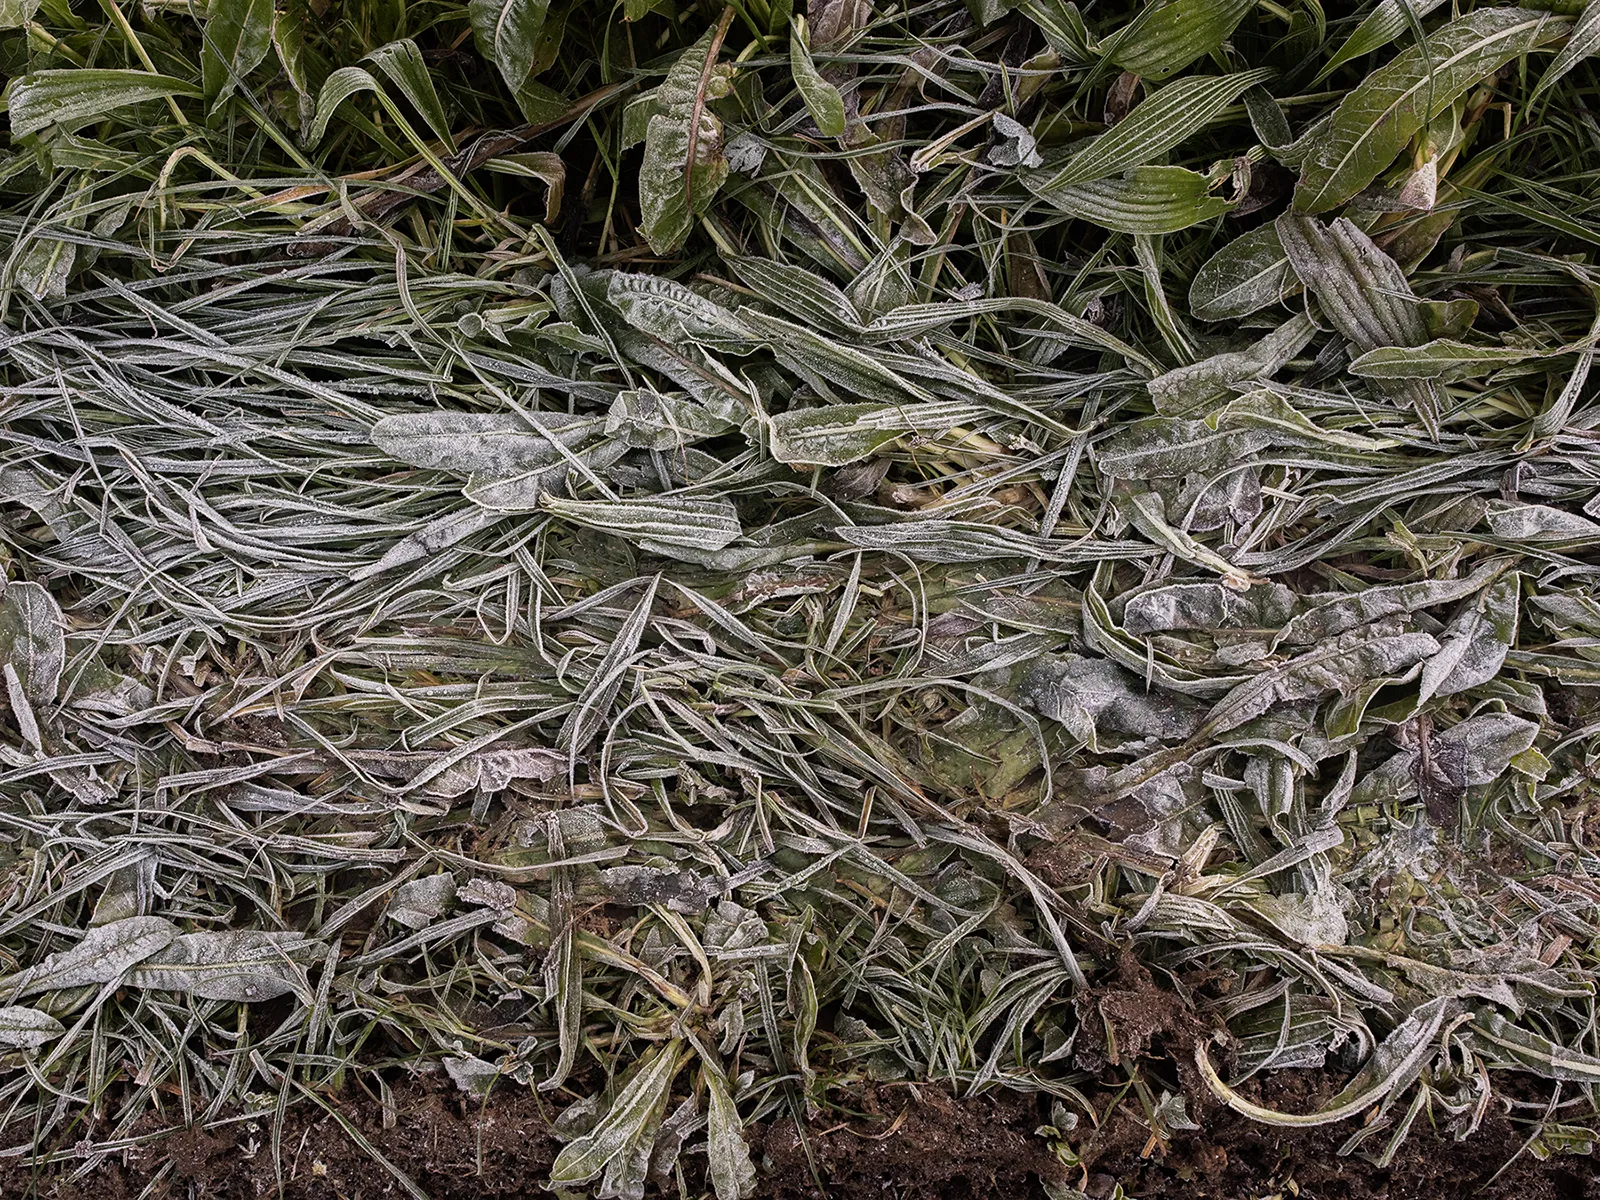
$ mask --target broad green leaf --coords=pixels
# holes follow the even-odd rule
[[[607,279],[606,299],[632,327],[672,345],[692,342],[737,353],[750,353],[759,341],[755,333],[737,313],[674,280],[654,275],[614,272]]]
[[[35,705],[44,706],[55,702],[66,660],[65,623],[61,608],[53,596],[42,585],[29,581],[10,583],[0,595],[0,661],[15,671],[25,694]]]
[[[1077,5],[1070,0],[1022,0],[1018,7],[1044,34],[1051,47],[1065,60],[1072,63],[1087,63],[1093,61],[1099,47],[1089,31]]]
[[[77,260],[77,245],[73,242],[58,238],[38,237],[30,242],[27,252],[15,269],[15,286],[36,299],[43,300],[64,298],[67,291],[67,284]]]
[[[722,121],[711,111],[710,102],[728,94],[731,88],[732,66],[708,65],[715,31],[709,30],[676,60],[656,94],[657,112],[648,119],[645,141],[645,155],[638,174],[643,231],[656,254],[670,254],[684,242],[697,215],[704,213],[728,176],[729,166],[723,151]],[[690,135],[698,107],[698,126]]]
[[[658,497],[629,501],[571,500],[551,495],[544,498],[541,507],[563,520],[635,542],[645,549],[669,554],[675,548],[710,551],[723,549],[743,533],[734,506],[729,500]]]
[[[239,930],[181,935],[129,971],[124,980],[125,986],[190,994],[203,999],[255,1003],[295,992],[305,965],[326,958],[327,945],[298,933]]]
[[[1335,449],[1356,453],[1373,453],[1389,449],[1398,444],[1394,439],[1367,436],[1350,431],[1322,428],[1296,409],[1287,399],[1270,390],[1260,389],[1233,400],[1209,419],[1216,424],[1264,430],[1279,445]]]
[[[1453,695],[1491,681],[1499,673],[1517,636],[1520,594],[1520,575],[1512,571],[1497,580],[1479,597],[1465,605],[1439,636],[1440,651],[1425,662],[1420,680],[1419,703],[1426,703],[1431,697]]]
[[[1235,238],[1215,253],[1202,265],[1191,283],[1189,301],[1191,313],[1201,320],[1222,321],[1249,315],[1286,298],[1298,285],[1274,224],[1270,222]]]
[[[1354,197],[1388,167],[1413,136],[1481,80],[1511,60],[1564,38],[1572,29],[1571,22],[1534,9],[1495,7],[1480,9],[1455,20],[1368,77],[1341,102],[1330,125],[1304,163],[1294,198],[1295,211],[1312,214],[1329,210]]]
[[[274,15],[272,0],[208,0],[201,60],[203,89],[206,100],[213,107],[228,96],[263,60],[271,49]]]
[[[757,1177],[748,1146],[742,1134],[743,1123],[728,1089],[728,1084],[722,1073],[708,1067],[705,1072],[708,1094],[708,1152],[710,1175],[717,1200],[742,1200],[754,1191]]]
[[[1345,63],[1379,50],[1412,28],[1425,16],[1441,5],[1445,0],[1382,0],[1339,47],[1329,61],[1318,73],[1315,82],[1320,83]]]
[[[20,138],[39,133],[54,124],[70,128],[101,117],[120,108],[172,96],[200,97],[201,88],[184,80],[132,70],[102,69],[43,70],[17,78],[10,88],[9,115],[12,137]]]
[[[138,915],[88,930],[80,941],[70,948],[53,954],[4,981],[14,996],[111,982],[121,979],[127,971],[169,946],[179,935],[177,927],[165,918]]]
[[[33,19],[40,5],[40,0],[0,0],[0,30],[25,27]]]
[[[1049,186],[1048,168],[1023,173],[1024,182],[1047,204],[1069,215],[1115,231],[1138,234],[1162,234],[1174,232],[1227,213],[1234,205],[1221,196],[1213,195],[1207,177],[1176,166],[1138,166],[1118,176],[1063,186]]]
[[[1132,110],[1125,119],[1072,154],[1065,165],[1033,189],[1041,191],[1097,180],[1155,161],[1209,123],[1247,89],[1273,76],[1271,71],[1259,70],[1221,76],[1185,78],[1163,87]]]
[[[1312,646],[1386,617],[1414,612],[1437,605],[1454,602],[1481,592],[1504,566],[1502,561],[1490,561],[1469,574],[1453,579],[1436,580],[1426,579],[1410,583],[1371,587],[1319,604],[1298,615],[1281,629],[1274,639],[1274,646]]]
[[[272,41],[285,75],[296,94],[299,131],[308,131],[315,114],[315,99],[307,71],[305,45],[305,23],[307,13],[305,0],[288,0],[273,13]]]
[[[1565,45],[1558,51],[1541,77],[1527,103],[1531,107],[1583,60],[1600,53],[1600,5],[1590,0],[1578,15],[1570,37]]]
[[[343,67],[331,73],[324,82],[319,92],[312,121],[309,130],[304,139],[308,145],[314,146],[320,142],[335,112],[344,101],[359,92],[379,90],[376,80],[365,70],[359,67]]]
[[[685,396],[664,394],[651,389],[633,389],[620,392],[608,413],[604,434],[634,449],[675,450],[729,430],[732,426],[702,405]]]
[[[1478,377],[1498,367],[1516,364],[1541,355],[1541,351],[1514,347],[1476,346],[1449,339],[1438,339],[1419,346],[1392,346],[1373,349],[1355,358],[1349,366],[1352,373],[1368,378],[1391,380],[1416,379],[1437,379],[1448,383]]]
[[[424,119],[433,133],[449,147],[454,147],[448,119],[420,51],[411,39],[403,39],[383,46],[367,55],[365,61],[370,61],[390,80]]]
[[[1315,294],[1329,322],[1362,353],[1383,346],[1419,347],[1435,336],[1427,303],[1416,299],[1401,268],[1348,219],[1340,218],[1326,228],[1312,218],[1288,212],[1274,222],[1280,241],[1300,282]],[[1395,398],[1413,406],[1431,435],[1434,431],[1439,395],[1431,380],[1396,380],[1385,384]]]
[[[1197,473],[1209,475],[1249,459],[1272,441],[1267,433],[1246,428],[1214,428],[1202,421],[1162,417],[1152,417],[1124,424],[1097,447],[1096,462],[1102,472],[1113,478],[1148,479]]]
[[[893,403],[907,400],[930,401],[935,398],[928,390],[898,374],[872,355],[798,324],[751,309],[741,310],[741,317],[767,340],[774,354],[824,394],[842,393],[841,398],[847,397]]]
[[[1426,633],[1407,633],[1390,636],[1338,638],[1312,649],[1233,688],[1209,712],[1205,728],[1208,733],[1227,732],[1287,702],[1322,698],[1335,693],[1348,692],[1371,678],[1400,676],[1439,650],[1439,644]]]
[[[812,60],[808,46],[804,18],[796,17],[792,22],[789,49],[791,71],[806,108],[821,134],[826,137],[841,137],[846,129],[846,117],[843,99],[837,88],[822,77]]]
[[[559,413],[495,414],[443,412],[384,417],[372,428],[371,442],[390,456],[414,466],[476,474],[491,478],[504,478],[533,468],[556,465],[568,460],[562,449],[575,449],[604,430],[604,419]]]
[[[534,78],[554,64],[563,33],[564,16],[552,16],[549,0],[469,0],[468,9],[475,41],[480,54],[497,68],[529,120],[541,119],[530,109],[530,101],[543,91]]]
[[[675,1040],[648,1050],[637,1071],[617,1093],[606,1112],[590,1130],[563,1147],[551,1168],[550,1187],[572,1188],[597,1178],[615,1160],[627,1152],[649,1122],[650,1115],[664,1108],[673,1079],[681,1065],[683,1055],[680,1041]]]
[[[1255,0],[1168,0],[1147,7],[1118,35],[1108,57],[1116,66],[1150,80],[1162,81],[1218,47],[1255,5]]]
[[[1253,380],[1270,378],[1305,348],[1315,335],[1317,329],[1307,317],[1300,314],[1258,340],[1246,350],[1224,352],[1166,372],[1150,380],[1146,385],[1160,416],[1179,417],[1194,416],[1234,399],[1239,386]]]
[[[794,466],[840,466],[869,457],[878,449],[908,434],[934,438],[957,426],[982,421],[988,410],[982,405],[959,402],[916,404],[842,404],[783,412],[770,419],[768,448],[776,460]]]
[[[61,1036],[65,1031],[64,1026],[52,1016],[36,1009],[20,1006],[0,1007],[0,1046],[9,1049],[35,1050]]]

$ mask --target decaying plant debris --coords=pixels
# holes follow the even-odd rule
[[[1113,1102],[1148,1127],[1147,1159],[1215,1104],[1284,1127],[1347,1121],[1343,1152],[1387,1164],[1418,1124],[1457,1138],[1510,1115],[1534,1157],[1589,1152],[1600,1063],[1593,974],[1600,872],[1590,780],[1600,727],[1600,462],[1596,389],[1600,5],[1178,1],[1077,7],[1061,0],[698,4],[263,0],[0,0],[10,140],[3,158],[3,452],[0,1099],[10,1156],[79,1181],[161,1129],[256,1121],[279,1180],[292,1164],[282,1118],[427,1069],[489,1107],[509,1092],[548,1104],[560,1142],[547,1183],[606,1198],[701,1187],[727,1200],[760,1186],[746,1129],[791,1129],[890,1083],[1038,1094],[1051,1122],[1024,1132],[1073,1169]],[[1348,1083],[1303,1109],[1263,1102],[1258,1083],[1309,1067]],[[347,1133],[412,1196],[421,1189],[342,1116]],[[1070,1197],[1089,1176],[1069,1169],[1047,1188]]]

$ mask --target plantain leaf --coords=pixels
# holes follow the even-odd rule
[[[374,64],[406,98],[422,117],[434,134],[448,146],[453,145],[449,122],[419,48],[411,39],[403,39],[387,44],[368,54],[365,60]]]
[[[34,135],[56,124],[71,129],[124,107],[166,97],[203,95],[199,87],[184,80],[133,70],[103,69],[64,69],[33,72],[14,80],[9,91],[9,122],[14,139]]]
[[[179,935],[178,928],[169,920],[153,916],[134,916],[89,929],[78,943],[69,949],[52,954],[39,963],[22,971],[5,981],[13,996],[113,982],[121,979],[129,970],[169,946]]]
[[[1572,22],[1535,9],[1492,7],[1479,9],[1450,23],[1369,76],[1340,103],[1329,126],[1304,162],[1293,200],[1296,212],[1321,213],[1350,200],[1389,166],[1411,138],[1471,88],[1508,61],[1568,36]]]
[[[1345,63],[1379,50],[1413,27],[1425,16],[1440,6],[1445,0],[1382,0],[1337,50],[1316,76],[1315,82],[1320,83]]]
[[[638,543],[644,548],[670,554],[676,548],[711,551],[723,549],[743,533],[733,504],[725,499],[701,499],[662,497],[629,501],[570,500],[551,495],[544,497],[541,507],[561,519]]]
[[[723,122],[712,112],[708,102],[727,95],[731,89],[732,66],[709,64],[715,32],[710,29],[676,60],[656,94],[654,114],[649,117],[646,128],[644,159],[638,175],[644,233],[656,254],[670,253],[684,242],[696,216],[706,211],[729,174],[729,164],[723,152]],[[698,124],[690,131],[698,110]]]
[[[1210,257],[1198,270],[1190,286],[1189,303],[1193,316],[1206,321],[1222,321],[1249,315],[1284,299],[1298,285],[1274,223],[1268,223],[1235,238]]]
[[[651,1124],[651,1116],[664,1108],[674,1078],[682,1062],[681,1041],[674,1041],[647,1050],[636,1072],[618,1091],[605,1113],[590,1130],[564,1146],[551,1167],[549,1186],[566,1188],[584,1184],[600,1176],[612,1162],[628,1154]]]
[[[1511,347],[1475,346],[1451,339],[1436,339],[1420,346],[1398,346],[1378,347],[1355,358],[1350,365],[1352,373],[1368,378],[1384,380],[1424,379],[1451,382],[1478,377],[1498,367],[1511,365],[1541,356],[1541,351]]]
[[[1114,46],[1107,56],[1117,67],[1149,80],[1162,81],[1219,47],[1254,5],[1254,0],[1169,0],[1147,7],[1117,35]]]
[[[742,1200],[754,1192],[757,1176],[748,1145],[742,1134],[742,1121],[721,1072],[707,1068],[705,1075],[708,1093],[708,1152],[710,1175],[717,1200]]]
[[[1034,191],[1046,191],[1101,179],[1155,161],[1206,125],[1249,88],[1272,77],[1271,70],[1258,70],[1227,75],[1187,78],[1167,85],[1148,97],[1114,127],[1071,155],[1065,164],[1034,187]]]
[[[305,963],[323,960],[327,953],[327,944],[297,933],[242,930],[181,935],[129,971],[124,980],[126,986],[194,995],[198,998],[246,1003],[269,1000],[296,991]]]
[[[19,1006],[0,1007],[0,1046],[9,1049],[35,1050],[61,1036],[65,1031],[63,1025],[53,1017],[36,1009]]]
[[[1023,182],[1050,206],[1069,215],[1118,232],[1153,235],[1171,233],[1227,213],[1234,205],[1228,200],[1211,194],[1211,184],[1205,176],[1176,166],[1138,166],[1116,177],[1062,186],[1052,185],[1048,167],[1022,173]]]
[[[808,45],[804,18],[797,17],[792,20],[789,47],[791,71],[806,108],[821,134],[826,137],[841,137],[846,131],[846,117],[843,99],[838,89],[822,77],[812,60]]]
[[[200,57],[204,97],[213,108],[228,96],[263,60],[271,50],[274,15],[272,0],[210,0],[205,9],[204,40]]]

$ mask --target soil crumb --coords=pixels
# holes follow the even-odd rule
[[[957,1099],[940,1086],[891,1082],[829,1097],[843,1106],[800,1123],[788,1116],[747,1130],[760,1174],[754,1200],[1044,1200],[1070,1198],[1149,1200],[1398,1200],[1600,1200],[1594,1163],[1574,1156],[1543,1163],[1521,1153],[1529,1133],[1495,1109],[1477,1134],[1461,1143],[1420,1124],[1387,1167],[1337,1152],[1350,1127],[1278,1130],[1215,1107],[1200,1112],[1201,1128],[1158,1143],[1130,1106],[1108,1097],[1109,1113],[1097,1128],[1081,1127],[1068,1138],[1079,1161],[1069,1168],[1040,1131],[1049,1121],[1049,1097],[1003,1092]],[[549,1128],[556,1109],[535,1093],[502,1087],[486,1101],[467,1098],[446,1082],[425,1078],[395,1082],[387,1104],[355,1088],[328,1104],[338,1115],[310,1106],[291,1108],[276,1140],[267,1121],[240,1121],[177,1132],[90,1164],[74,1156],[39,1169],[0,1159],[0,1197],[69,1200],[259,1200],[280,1195],[294,1200],[470,1200],[550,1196],[544,1185],[560,1144]],[[703,1155],[684,1155],[685,1200],[710,1196]],[[1266,1087],[1262,1100],[1292,1104],[1317,1083],[1292,1077]],[[14,1135],[4,1145],[27,1144]]]

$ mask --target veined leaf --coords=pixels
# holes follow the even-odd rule
[[[1478,377],[1498,367],[1517,363],[1541,356],[1542,351],[1512,347],[1474,346],[1451,339],[1437,339],[1418,346],[1403,347],[1399,346],[1379,347],[1357,357],[1350,363],[1350,370],[1355,374],[1374,379],[1400,380],[1409,379],[1436,379],[1449,382]]]
[[[1419,690],[1419,705],[1436,696],[1453,695],[1488,682],[1498,674],[1517,635],[1520,594],[1520,575],[1511,571],[1494,582],[1476,600],[1465,605],[1439,637],[1440,650],[1424,663]]]
[[[59,1037],[65,1032],[64,1026],[52,1016],[36,1009],[20,1006],[0,1006],[0,1048],[34,1050]]]
[[[274,14],[272,0],[208,0],[204,29],[204,41],[201,54],[202,82],[205,98],[214,107],[229,95],[240,82],[261,63],[271,49]]]
[[[716,33],[710,29],[679,57],[656,92],[657,111],[648,118],[644,160],[639,171],[639,184],[644,232],[654,252],[665,255],[680,246],[688,234],[695,216],[704,213],[727,177],[730,168],[723,152],[722,122],[710,109],[709,102],[729,94],[733,67],[708,64]],[[698,125],[690,132],[698,112]]]
[[[157,953],[143,960],[124,977],[126,986],[190,994],[205,999],[245,1002],[263,1001],[294,992],[302,969],[295,964],[319,961],[327,954],[327,944],[296,933],[240,930],[181,935]]]
[[[1329,61],[1318,73],[1315,82],[1319,83],[1346,63],[1382,48],[1410,29],[1425,16],[1441,5],[1445,0],[1382,0],[1336,51]]]
[[[55,701],[66,660],[65,623],[59,604],[42,585],[29,581],[10,583],[0,595],[0,661],[14,671],[27,698],[37,705],[48,705]]]
[[[43,70],[17,78],[10,89],[9,115],[12,137],[20,138],[39,133],[54,124],[71,128],[124,107],[170,96],[201,96],[201,88],[184,80],[132,70],[104,69]]]
[[[475,41],[480,53],[496,67],[529,120],[540,120],[538,109],[543,106],[545,90],[534,79],[554,63],[563,33],[563,17],[552,18],[550,0],[469,0],[468,10]]]
[[[1185,78],[1164,87],[1146,99],[1108,132],[1101,134],[1071,156],[1064,166],[1033,188],[1043,191],[1101,179],[1154,161],[1206,125],[1250,87],[1272,77],[1271,70],[1258,70],[1220,76]]]
[[[932,437],[964,424],[983,420],[989,410],[984,405],[953,402],[919,404],[845,404],[790,411],[771,417],[769,447],[774,459],[791,465],[840,466],[869,457],[875,450],[909,433]]]
[[[635,542],[647,549],[668,553],[674,548],[710,551],[723,549],[743,533],[733,504],[727,500],[663,497],[626,501],[571,500],[551,495],[543,498],[540,506],[561,519]]]
[[[649,1051],[635,1074],[618,1092],[606,1112],[591,1130],[565,1146],[552,1165],[550,1183],[551,1187],[574,1187],[595,1179],[616,1159],[627,1151],[646,1125],[651,1113],[664,1107],[672,1082],[682,1062],[681,1041],[675,1040]]]
[[[1164,234],[1178,231],[1225,214],[1234,206],[1231,201],[1212,193],[1206,176],[1176,166],[1138,166],[1118,176],[1063,186],[1047,186],[1048,168],[1023,173],[1024,182],[1049,205],[1072,216],[1114,231],[1139,234]]]
[[[1506,62],[1563,38],[1572,30],[1571,22],[1535,9],[1491,7],[1477,10],[1450,23],[1367,78],[1341,102],[1327,130],[1304,163],[1293,201],[1296,212],[1321,213],[1351,199],[1388,167],[1413,136],[1472,87]]]
[[[449,147],[454,146],[448,119],[420,51],[412,39],[402,39],[380,47],[366,56],[400,91],[423,118],[433,133]]]
[[[841,137],[846,130],[846,119],[843,99],[838,89],[824,78],[813,63],[808,46],[804,18],[797,17],[792,20],[789,48],[791,72],[806,108],[821,134],[826,137]]]
[[[122,978],[126,972],[170,945],[178,936],[178,928],[170,921],[153,915],[127,918],[89,929],[78,943],[69,949],[51,955],[42,962],[10,977],[5,983],[13,996],[112,982]]]
[[[1118,67],[1150,80],[1164,80],[1220,46],[1254,5],[1254,0],[1169,0],[1145,8],[1117,37],[1108,57]]]
[[[443,412],[386,416],[377,422],[370,433],[373,444],[397,460],[419,467],[448,470],[499,479],[538,467],[557,465],[571,460],[562,451],[575,449],[604,430],[604,418],[568,415],[564,413],[493,414]]]
[[[742,1123],[722,1072],[708,1068],[705,1072],[709,1101],[708,1112],[708,1154],[711,1179],[717,1200],[742,1200],[753,1192],[757,1177],[748,1146],[742,1134]]]
[[[1246,316],[1280,301],[1299,287],[1274,223],[1268,223],[1235,238],[1210,257],[1200,268],[1191,283],[1189,301],[1193,315],[1202,320],[1219,321]]]
[[[1070,0],[1022,0],[1018,7],[1044,34],[1051,47],[1066,61],[1074,63],[1091,63],[1099,47],[1089,31],[1077,5]]]

